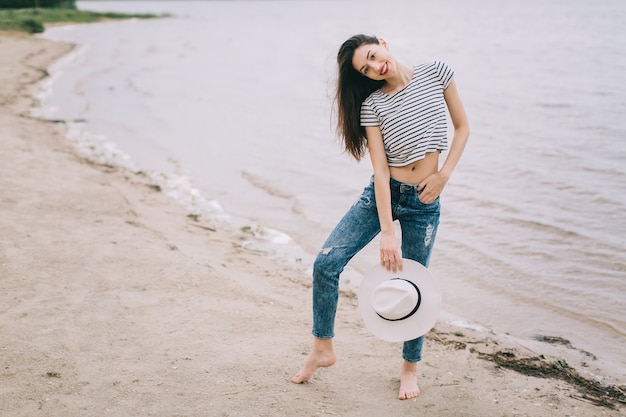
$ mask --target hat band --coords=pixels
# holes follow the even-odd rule
[[[410,317],[416,313],[421,303],[421,294],[419,289],[416,284],[411,281],[401,278],[393,278],[390,280],[402,280],[410,283],[415,289],[417,293],[418,297],[417,302],[415,306],[411,312],[404,316],[400,318],[394,319],[390,319],[385,317],[381,315],[377,312],[376,313],[378,316],[387,321],[399,321],[404,320]]]

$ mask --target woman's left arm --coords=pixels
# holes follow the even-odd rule
[[[445,161],[437,173],[431,175],[420,182],[419,189],[423,190],[420,196],[420,200],[427,204],[434,202],[436,198],[440,195],[462,155],[469,136],[469,123],[455,82],[453,79],[444,93],[444,97],[454,128],[454,133],[451,146]]]

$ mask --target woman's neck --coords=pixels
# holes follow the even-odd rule
[[[386,82],[381,89],[381,91],[387,94],[391,94],[396,92],[404,88],[410,81],[413,75],[413,68],[398,63],[397,66],[398,70],[397,75],[384,81]]]

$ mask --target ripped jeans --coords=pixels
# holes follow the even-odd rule
[[[365,188],[360,198],[349,210],[331,233],[318,254],[313,266],[313,336],[322,339],[334,338],[334,325],[339,293],[339,276],[348,262],[381,231],[375,199],[373,176],[370,184]],[[403,258],[412,259],[427,267],[439,222],[440,207],[439,198],[430,204],[424,204],[418,199],[420,192],[415,185],[405,184],[390,178],[392,218],[399,221],[402,233],[401,249]],[[423,336],[416,339],[404,342],[402,356],[404,360],[411,362],[420,362],[423,342]]]

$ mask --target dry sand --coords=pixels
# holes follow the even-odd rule
[[[310,344],[310,277],[279,265],[259,253],[246,250],[240,237],[193,218],[139,175],[117,168],[97,164],[76,153],[63,137],[63,125],[28,117],[34,84],[46,76],[45,67],[70,50],[71,46],[25,35],[2,33],[0,39],[0,308],[0,416],[309,416],[324,415],[347,416],[623,416],[624,387],[610,391],[585,379],[573,384],[558,377],[577,375],[571,368],[559,371],[533,353],[497,339],[494,335],[439,325],[428,336],[419,370],[422,394],[417,400],[397,401],[401,345],[376,340],[362,326],[354,297],[342,294],[338,314],[336,345],[339,361],[334,367],[320,370],[310,382],[298,386],[287,381],[301,367]],[[540,378],[526,375],[544,368]],[[601,393],[583,390],[599,386]]]

